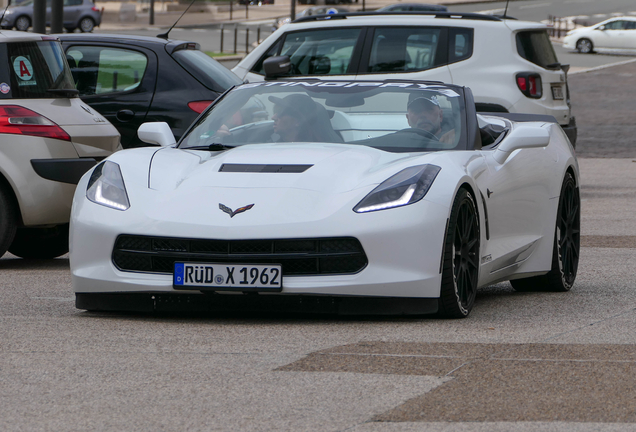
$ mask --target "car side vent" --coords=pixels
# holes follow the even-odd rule
[[[257,164],[224,164],[220,167],[219,172],[248,173],[302,173],[314,165],[289,165],[269,164],[265,165]]]

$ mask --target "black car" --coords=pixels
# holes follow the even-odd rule
[[[214,100],[229,87],[241,83],[240,79],[219,63],[200,51],[198,43],[149,37],[99,34],[61,34],[57,35],[61,41],[81,98],[115,125],[121,134],[121,141],[124,148],[145,146],[137,136],[137,129],[144,122],[161,121],[168,122],[177,140],[198,115]]]

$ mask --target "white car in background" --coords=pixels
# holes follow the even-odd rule
[[[98,161],[110,155],[120,148],[120,134],[106,119],[80,100],[59,40],[55,37],[22,32],[2,31],[0,35],[0,113],[0,257],[7,251],[24,258],[52,258],[68,252],[68,230],[72,199],[76,184],[80,177]]]
[[[447,12],[366,12],[304,17],[280,28],[244,58],[232,71],[242,79],[252,82],[264,80],[263,60],[272,56],[289,56],[293,70],[286,76],[339,80],[359,79],[373,81],[389,79],[433,80],[466,86],[472,88],[478,112],[530,113],[553,116],[564,129],[574,146],[576,142],[577,126],[571,111],[567,81],[568,66],[559,63],[547,32],[547,25],[480,14]]]
[[[146,123],[139,128],[140,139],[163,147],[138,148],[116,153],[81,178],[73,202],[70,265],[78,309],[126,311],[290,309],[334,313],[424,314],[437,312],[446,317],[466,318],[473,307],[478,288],[509,279],[517,290],[569,291],[577,273],[580,239],[579,169],[574,152],[564,132],[551,116],[525,115],[482,116],[476,113],[470,88],[425,81],[361,81],[281,80],[240,85],[227,93],[202,114],[177,145],[166,123]],[[257,116],[244,117],[245,107],[263,106]]]
[[[575,49],[580,53],[592,53],[596,51],[636,51],[636,17],[624,16],[626,17],[615,17],[601,22],[593,26],[579,28],[569,31],[566,35],[563,41],[563,47],[567,49]]]

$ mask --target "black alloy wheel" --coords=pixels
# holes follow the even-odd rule
[[[442,274],[442,283],[440,296],[439,315],[451,318],[463,318],[468,316],[474,305],[478,285],[480,236],[479,219],[474,199],[469,191],[463,188],[458,192],[452,208],[445,240]]]
[[[557,213],[551,270],[546,275],[510,281],[515,291],[544,291],[565,292],[571,289],[576,278],[578,268],[580,247],[580,192],[571,173],[566,173],[562,186]]]
[[[576,185],[572,176],[568,173],[564,181],[561,192],[561,196],[559,206],[559,217],[556,228],[556,243],[555,247],[556,257],[558,259],[559,275],[558,284],[554,286],[555,290],[560,291],[566,291],[570,290],[576,278],[578,268],[580,247],[580,199],[579,190]]]

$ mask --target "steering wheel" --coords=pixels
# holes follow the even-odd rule
[[[432,133],[428,131],[422,129],[414,128],[408,128],[400,131],[402,134],[402,132],[409,133],[414,133],[422,136],[430,140],[437,141],[439,141],[439,138]]]

